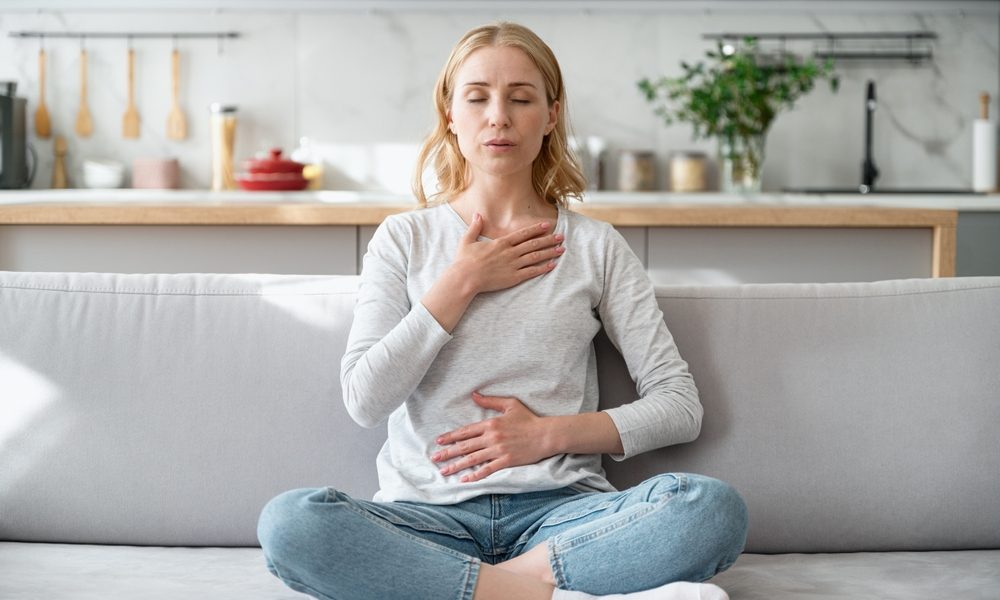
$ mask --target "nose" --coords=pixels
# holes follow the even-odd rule
[[[491,102],[490,110],[488,115],[491,127],[498,128],[504,128],[510,126],[509,114],[502,100],[498,100]]]

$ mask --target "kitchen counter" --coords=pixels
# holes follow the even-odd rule
[[[412,197],[386,193],[325,191],[285,193],[131,190],[106,190],[0,191],[0,224],[234,225],[378,225],[386,216],[415,208]],[[683,225],[688,226],[872,226],[954,226],[954,211],[958,210],[1000,211],[1000,195],[941,196],[778,194],[732,194],[712,193],[692,194],[596,192],[570,204],[574,211],[621,226]]]
[[[89,270],[135,272],[182,272],[186,271],[360,273],[361,259],[376,228],[387,216],[414,209],[415,203],[410,196],[383,193],[326,191],[287,193],[121,190],[0,191],[0,270]],[[1000,197],[920,198],[794,194],[694,194],[598,192],[570,205],[572,210],[615,225],[657,281],[812,281],[867,280],[955,274],[958,209],[973,202],[988,206]]]
[[[694,193],[601,191],[586,193],[583,204],[622,204],[718,205],[815,206],[871,206],[940,209],[968,211],[1000,211],[1000,193],[982,194],[830,194],[769,192],[744,194],[713,192]],[[327,190],[310,192],[249,192],[241,191],[213,192],[206,190],[71,189],[67,190],[0,190],[0,208],[9,204],[108,203],[188,204],[279,203],[306,204],[389,204],[412,206],[415,202],[411,195],[384,192],[342,191]]]

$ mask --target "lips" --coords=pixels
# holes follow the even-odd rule
[[[490,146],[514,146],[515,144],[509,140],[503,139],[493,139],[485,143],[485,145]]]

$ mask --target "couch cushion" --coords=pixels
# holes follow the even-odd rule
[[[0,598],[7,600],[36,600],[42,598],[65,600],[114,600],[123,599],[164,600],[306,600],[310,597],[290,589],[268,571],[261,550],[256,548],[125,546],[0,542]]]
[[[339,367],[353,315],[357,281],[352,277],[187,274],[181,275],[132,275],[77,273],[0,273],[0,465],[0,539],[86,543],[245,546],[257,545],[256,522],[266,501],[287,489],[333,485],[367,499],[378,488],[373,459],[386,436],[384,428],[365,430],[350,421],[341,399]]]
[[[960,551],[817,554],[742,555],[731,569],[715,577],[712,581],[727,590],[733,600],[767,600],[805,598],[812,600],[857,600],[862,599],[901,600],[955,598],[966,600],[994,600],[1000,597],[1000,550]]]
[[[751,517],[747,551],[769,553],[1000,548],[1000,326],[1000,278],[948,278],[841,284],[780,284],[721,287],[661,287],[656,291],[666,321],[696,381],[705,410],[702,433],[695,442],[645,453],[623,463],[604,462],[612,482],[626,486],[663,471],[690,471],[716,476],[734,485],[746,499]],[[598,359],[602,402],[630,401],[636,394],[621,398],[621,379],[628,377],[620,357],[602,342]]]

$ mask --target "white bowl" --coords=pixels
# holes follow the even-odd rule
[[[112,160],[96,160],[92,159],[83,161],[82,173],[83,175],[82,179],[84,187],[94,189],[110,189],[122,187],[125,179],[125,165],[120,162]]]

